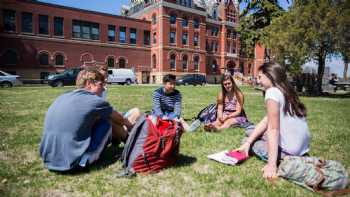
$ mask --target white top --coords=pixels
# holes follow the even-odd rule
[[[310,137],[309,129],[305,118],[300,118],[297,116],[290,116],[287,112],[287,114],[284,113],[285,99],[284,95],[279,89],[275,87],[270,87],[272,88],[267,89],[265,93],[265,103],[269,98],[279,103],[280,121],[280,128],[279,145],[282,149],[282,151],[292,155],[302,155],[309,151]]]

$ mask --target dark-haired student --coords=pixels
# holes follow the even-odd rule
[[[181,122],[185,130],[189,132],[195,131],[200,125],[200,121],[195,121],[189,126],[181,117],[182,97],[180,92],[175,88],[176,84],[176,75],[168,74],[163,77],[163,86],[157,89],[153,92],[152,99],[153,106],[152,109],[152,115],[156,117],[160,117],[161,119],[174,120]]]
[[[267,114],[257,125],[251,133],[247,133],[248,137],[245,141],[243,145],[236,150],[244,152],[248,155],[249,149],[256,155],[267,163],[263,168],[263,177],[269,179],[277,177],[277,167],[278,161],[287,155],[301,156],[305,154],[309,151],[310,137],[309,129],[306,120],[306,108],[302,102],[299,99],[294,89],[288,82],[285,69],[277,63],[265,63],[258,69],[258,82],[263,88],[265,92],[265,103]]]

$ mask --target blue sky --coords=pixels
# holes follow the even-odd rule
[[[67,6],[72,7],[89,10],[107,13],[118,15],[120,14],[120,9],[122,5],[127,5],[129,1],[130,0],[41,0],[39,1],[50,3]],[[330,66],[332,74],[333,72],[338,74],[338,76],[342,77],[343,69],[343,63],[341,59],[339,58],[333,58],[327,60],[326,66]],[[304,66],[310,67],[314,69],[317,69],[317,65],[313,62],[309,62]],[[283,8],[287,8],[288,4],[286,0],[281,0],[280,3]],[[348,72],[348,76],[350,76],[350,72]],[[243,6],[245,5],[241,5],[241,9]]]

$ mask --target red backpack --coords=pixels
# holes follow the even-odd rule
[[[123,167],[124,169],[120,176],[128,176],[137,173],[147,173],[158,172],[165,168],[175,164],[176,161],[179,154],[180,139],[183,132],[181,124],[173,120],[157,120],[156,124],[153,124],[149,116],[142,116],[136,123],[130,133],[122,154]]]

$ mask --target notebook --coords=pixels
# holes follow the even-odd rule
[[[245,153],[240,152],[236,151],[223,150],[225,151],[223,151],[206,156],[208,157],[208,158],[216,161],[222,163],[230,165],[235,165],[242,162],[248,158],[245,154]]]

